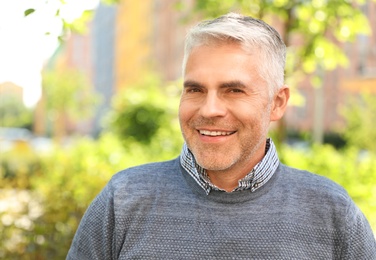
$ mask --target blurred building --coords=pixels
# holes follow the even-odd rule
[[[118,7],[116,21],[116,41],[115,45],[116,55],[116,89],[120,90],[139,81],[148,72],[152,71],[156,72],[166,81],[177,80],[181,75],[181,64],[183,56],[184,40],[188,24],[183,22],[183,18],[185,13],[176,9],[177,0],[146,0],[141,2],[129,1],[122,1]],[[188,7],[192,1],[186,1]]]
[[[117,7],[114,5],[106,5],[100,4],[96,10],[92,24],[92,31],[93,35],[92,39],[93,73],[94,90],[101,95],[101,99],[97,106],[94,117],[91,132],[95,137],[102,129],[102,121],[103,119],[109,111],[111,106],[111,100],[115,93],[115,47],[115,39],[116,27],[115,29]]]
[[[83,75],[86,79],[88,84],[91,91],[95,90],[94,86],[93,71],[93,52],[92,38],[93,36],[92,24],[90,21],[87,26],[88,26],[88,30],[82,34],[72,33],[67,41],[64,46],[62,52],[66,53],[62,57],[60,66],[62,66],[76,70]],[[91,116],[88,118],[82,118],[79,120],[71,118],[67,118],[68,126],[68,133],[76,133],[84,135],[88,135],[92,133],[91,129],[93,124]],[[79,99],[78,95],[76,98]]]
[[[93,83],[93,67],[92,42],[92,26],[90,22],[87,24],[88,30],[83,33],[71,33],[67,36],[67,40],[58,48],[49,60],[44,69],[46,71],[53,71],[57,73],[56,75],[71,72],[75,72],[70,78],[66,78],[66,81],[78,82],[86,85],[81,87],[86,89],[87,94],[82,91],[75,96],[77,103],[80,103],[84,96],[88,95],[94,92]],[[72,117],[65,111],[58,112],[55,116],[58,119],[51,120],[50,116],[47,113],[47,102],[45,93],[42,93],[42,97],[37,104],[35,111],[34,133],[39,136],[48,135],[52,132],[57,139],[63,138],[67,135],[73,134],[90,135],[92,130],[93,121],[91,117],[77,119]],[[74,80],[72,77],[77,77]]]
[[[152,53],[154,60],[153,65],[153,69],[159,73],[164,80],[171,81],[178,79],[182,76],[182,70],[181,72],[183,56],[185,36],[189,27],[197,21],[192,21],[188,22],[186,18],[189,14],[194,1],[190,0],[185,0],[185,10],[181,10],[177,11],[176,4],[179,1],[173,0],[166,1],[164,0],[155,0],[153,7],[153,18],[152,25],[153,25],[151,38],[152,48]]]
[[[116,55],[115,60],[115,88],[117,92],[139,81],[151,68],[152,59],[151,54],[152,44],[151,40],[152,24],[152,0],[137,1],[122,1],[117,8],[116,19],[116,25],[115,46],[114,46]]]

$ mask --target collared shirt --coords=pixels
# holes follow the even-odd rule
[[[266,148],[265,155],[261,161],[243,178],[238,181],[238,186],[232,191],[237,191],[249,189],[253,192],[265,184],[273,175],[277,168],[279,164],[279,160],[274,143],[269,137],[266,141]],[[180,161],[182,166],[200,186],[205,190],[206,194],[209,194],[211,190],[219,190],[224,191],[213,184],[210,180],[205,169],[198,165],[192,153],[188,148],[186,144],[184,144],[180,157],[181,159]]]

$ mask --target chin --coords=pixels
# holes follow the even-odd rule
[[[235,163],[234,161],[225,161],[216,159],[212,160],[205,158],[200,157],[202,158],[196,158],[197,163],[203,168],[206,170],[211,171],[223,171],[228,169],[232,167]]]

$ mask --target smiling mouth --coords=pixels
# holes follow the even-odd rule
[[[208,136],[216,137],[217,136],[227,136],[231,135],[235,133],[235,131],[230,132],[224,131],[213,131],[203,130],[199,130],[199,132],[201,135]]]

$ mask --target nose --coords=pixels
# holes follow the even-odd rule
[[[221,97],[218,97],[217,93],[212,93],[208,92],[206,96],[202,105],[200,109],[200,112],[201,116],[208,118],[219,117],[225,116],[227,110],[224,101],[219,98]]]

